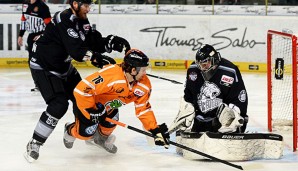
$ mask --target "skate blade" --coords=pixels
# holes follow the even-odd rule
[[[117,151],[116,149],[116,151],[112,151],[107,148],[106,148],[95,143],[93,142],[95,141],[91,141],[85,140],[85,144],[89,146],[94,146],[98,148],[102,149],[109,153],[115,154]]]
[[[26,159],[28,163],[31,163],[35,161],[35,159],[30,156],[29,156],[27,152],[26,151],[23,155],[25,159]]]

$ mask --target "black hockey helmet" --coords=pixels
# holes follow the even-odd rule
[[[125,54],[124,59],[123,66],[125,71],[130,73],[132,68],[136,68],[138,73],[141,67],[145,67],[149,66],[149,58],[141,51],[137,49],[131,49]]]
[[[73,4],[71,3],[75,1],[80,2],[84,4],[91,4],[92,2],[92,0],[69,0],[69,4]]]
[[[204,44],[206,45],[202,45],[202,47],[197,51],[196,56],[196,63],[198,67],[202,72],[205,79],[209,80],[214,74],[221,59],[220,53],[215,50],[214,47],[208,44]],[[210,64],[209,68],[205,68],[203,69],[201,64],[209,62],[210,60],[211,66]]]
[[[90,4],[94,1],[90,0],[69,0],[69,3],[71,6],[74,1],[86,4]]]

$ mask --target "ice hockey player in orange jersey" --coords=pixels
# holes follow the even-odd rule
[[[75,88],[74,93],[79,111],[74,111],[76,118],[74,123],[65,123],[64,142],[65,147],[71,149],[76,138],[83,140],[86,140],[86,143],[90,143],[102,148],[111,153],[116,153],[118,148],[114,145],[115,137],[112,133],[116,126],[115,124],[105,121],[106,117],[118,120],[119,116],[118,108],[129,103],[134,102],[135,106],[135,112],[136,116],[142,123],[145,129],[151,132],[155,137],[155,144],[168,148],[169,145],[168,140],[169,136],[166,132],[169,130],[165,124],[158,125],[153,111],[149,102],[151,91],[151,85],[150,81],[146,75],[146,70],[149,64],[149,59],[142,51],[135,49],[131,49],[125,55],[124,60],[121,64],[109,65],[104,66],[102,69],[88,76],[80,82]]]

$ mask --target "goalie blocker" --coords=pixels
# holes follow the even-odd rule
[[[218,158],[223,160],[234,161],[241,161],[259,159],[280,159],[283,154],[283,138],[281,135],[266,133],[235,133],[231,134],[225,133],[214,133],[208,132],[202,133],[186,132],[181,133],[177,133],[176,138],[177,143],[181,144],[202,152]],[[191,152],[181,149],[177,147],[177,153],[183,155],[184,158],[189,159],[206,159],[206,158]]]

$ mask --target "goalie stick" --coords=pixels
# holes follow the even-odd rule
[[[146,75],[152,77],[164,80],[169,81],[175,84],[182,84],[184,83],[178,82],[178,81],[165,78],[159,76],[153,75],[147,73]]]
[[[209,155],[191,148],[188,147],[174,142],[169,140],[169,144],[176,146],[183,149],[200,155],[210,159],[214,161],[220,162],[222,163],[238,169],[241,170],[243,170],[242,166],[231,163],[227,161],[223,160],[220,159]],[[105,120],[107,121],[123,127],[134,131],[145,135],[154,138],[154,136],[150,133],[137,128],[131,126],[118,121],[114,120],[110,118],[106,118]]]

